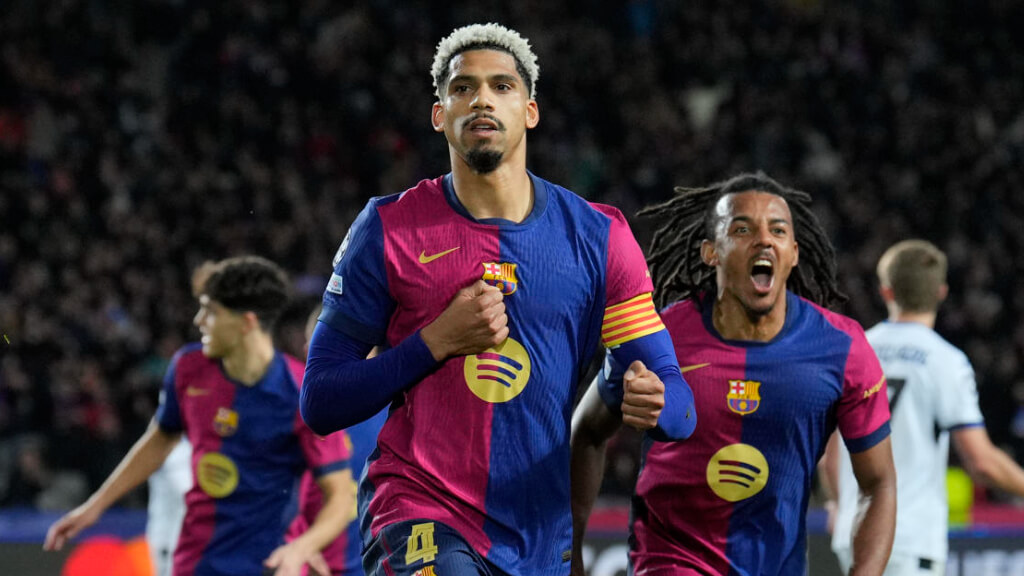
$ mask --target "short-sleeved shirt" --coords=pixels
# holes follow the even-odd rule
[[[887,438],[889,414],[881,368],[858,323],[787,292],[787,311],[783,329],[769,342],[725,340],[717,333],[712,321],[713,300],[705,298],[702,310],[692,299],[666,308],[661,315],[671,336],[682,371],[693,392],[699,420],[694,434],[683,442],[646,442],[634,502],[630,559],[636,574],[670,574],[777,575],[805,574],[806,562],[805,518],[812,477],[827,440],[838,424],[854,450],[865,450]]]
[[[898,507],[894,551],[910,556],[931,559],[940,563],[946,559],[948,548],[947,536],[948,508],[946,485],[950,431],[958,428],[984,425],[973,369],[966,355],[928,327],[914,322],[883,322],[867,331],[868,340],[876,352],[886,375],[892,420],[892,449],[897,472]],[[833,535],[833,547],[838,550],[850,547],[852,527],[856,513],[858,489],[848,457],[843,453],[840,458],[839,503]]]
[[[392,402],[392,409],[378,439],[379,454],[372,458],[360,491],[360,507],[366,507],[364,540],[372,539],[387,524],[426,518],[452,527],[483,556],[511,575],[565,574],[571,551],[569,459],[569,423],[578,380],[601,342],[612,346],[664,329],[650,300],[651,283],[644,258],[621,213],[611,207],[588,203],[570,191],[531,175],[534,197],[532,212],[521,222],[474,219],[458,201],[449,176],[424,181],[402,194],[373,199],[358,217],[338,252],[320,320],[366,344],[395,346],[436,318],[449,305],[456,292],[482,279],[503,291],[511,335],[501,346],[476,355],[450,358]]]
[[[163,431],[184,433],[192,445],[193,486],[186,495],[186,513],[174,559],[175,576],[212,576],[262,573],[262,563],[281,542],[294,511],[295,488],[302,472],[308,468],[318,475],[347,468],[349,453],[342,434],[319,437],[306,427],[298,411],[303,364],[284,353],[276,353],[264,376],[251,387],[228,378],[219,360],[205,357],[199,344],[187,345],[172,360],[165,377],[156,419]]]

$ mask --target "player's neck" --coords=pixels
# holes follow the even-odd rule
[[[231,379],[248,386],[255,384],[265,375],[274,356],[274,350],[272,342],[269,336],[261,332],[254,332],[247,335],[241,344],[230,353],[222,358],[222,364],[225,372]]]
[[[898,306],[894,304],[889,306],[889,321],[905,323],[909,322],[918,323],[930,328],[934,329],[936,318],[936,312],[912,312],[903,310]]]
[[[751,315],[745,307],[736,299],[726,295],[716,300],[713,305],[712,318],[713,325],[723,339],[730,340],[765,342],[769,341],[776,337],[784,326],[786,317],[786,299],[783,295],[769,313],[758,315]]]
[[[494,171],[486,174],[475,173],[461,158],[454,157],[452,166],[454,192],[463,206],[476,220],[497,218],[519,223],[524,220],[530,213],[533,207],[534,195],[532,182],[525,168],[525,164],[507,159]]]

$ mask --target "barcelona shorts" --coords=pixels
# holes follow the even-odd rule
[[[413,520],[400,522],[386,526],[372,540],[363,554],[363,565],[367,576],[506,576],[503,572],[472,548],[458,532],[443,523],[427,520]]]

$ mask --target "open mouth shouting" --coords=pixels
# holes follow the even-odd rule
[[[751,278],[756,292],[761,295],[765,295],[771,292],[775,282],[774,269],[775,264],[772,259],[762,256],[753,261],[751,268]]]

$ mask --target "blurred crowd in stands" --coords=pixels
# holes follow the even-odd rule
[[[698,186],[756,169],[811,193],[838,249],[842,284],[851,299],[843,310],[869,327],[885,313],[875,293],[874,264],[884,248],[900,238],[927,237],[950,254],[950,299],[939,314],[938,331],[969,354],[977,371],[983,408],[993,440],[1024,459],[1024,154],[1024,4],[1010,0],[720,0],[712,3],[665,0],[474,1],[378,0],[46,0],[6,3],[0,15],[0,418],[0,505],[60,509],[77,503],[105,477],[150,420],[165,366],[176,348],[195,336],[189,274],[201,261],[245,253],[265,255],[290,270],[301,302],[316,301],[330,273],[331,257],[352,220],[369,197],[397,192],[445,170],[447,146],[428,121],[433,92],[428,71],[436,42],[456,25],[498,20],[530,38],[540,58],[540,126],[529,135],[529,166],[538,175],[625,211],[644,246],[652,223],[631,217],[641,205],[665,199],[675,185]],[[606,493],[627,493],[636,469],[635,438],[625,438],[612,451]],[[302,340],[292,331],[285,347]]]

